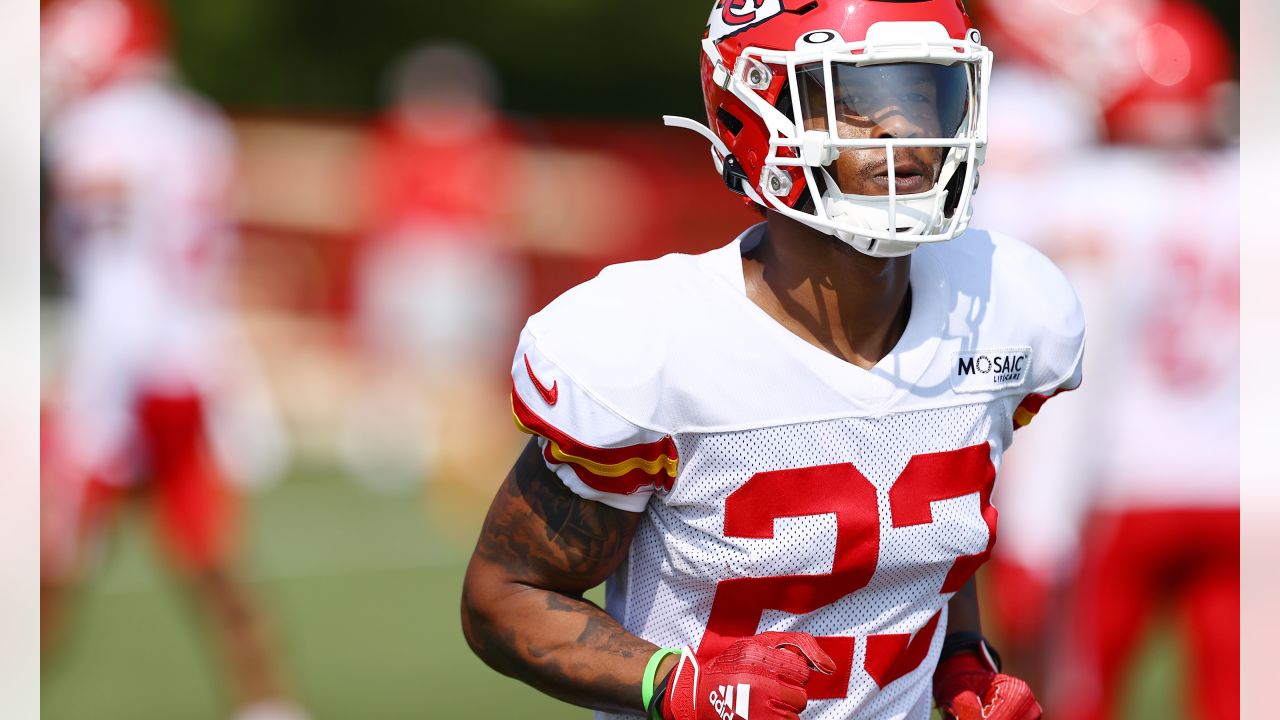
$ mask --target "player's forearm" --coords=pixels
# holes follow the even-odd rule
[[[948,633],[961,632],[982,632],[979,604],[976,587],[976,577],[971,577],[960,590],[955,593],[948,603]]]
[[[583,592],[602,583],[622,564],[641,515],[613,508],[575,495],[545,464],[538,444],[530,441],[490,506],[463,586],[462,627],[472,649],[490,666],[567,702],[598,709],[643,714],[641,687],[645,666],[657,647],[629,633],[597,606],[581,598]]]
[[[658,647],[626,631],[615,619],[587,600],[511,582],[503,587],[465,589],[463,601],[463,630],[470,646],[490,667],[569,703],[602,710],[642,714],[641,683],[646,664]]]

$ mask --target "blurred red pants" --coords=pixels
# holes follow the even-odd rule
[[[1109,720],[1121,718],[1124,683],[1130,678],[1136,648],[1152,621],[1161,612],[1172,613],[1183,640],[1186,674],[1185,688],[1170,688],[1183,698],[1187,720],[1237,720],[1240,716],[1239,685],[1240,580],[1239,509],[1140,510],[1095,516],[1085,537],[1081,565],[1072,594],[1066,655],[1050,673],[1063,683],[1054,708],[1054,717],[1063,720]]]
[[[232,527],[236,511],[235,495],[217,468],[212,455],[200,396],[189,394],[171,396],[145,395],[137,403],[137,427],[148,485],[145,490],[154,507],[159,535],[169,558],[183,569],[195,572],[223,562],[231,549]],[[82,534],[91,534],[114,515],[122,500],[134,492],[130,486],[109,483],[98,477],[90,477],[85,485],[79,525]]]

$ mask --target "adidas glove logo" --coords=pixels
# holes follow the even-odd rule
[[[749,720],[750,684],[740,683],[736,685],[736,697],[735,693],[735,685],[719,686],[718,691],[712,691],[710,695],[710,701],[721,720],[732,720],[736,717],[742,720]]]

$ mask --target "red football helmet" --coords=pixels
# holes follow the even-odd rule
[[[1104,116],[1110,139],[1114,141],[1173,145],[1198,143],[1230,137],[1233,131],[1223,117],[1238,100],[1232,81],[1232,54],[1225,36],[1215,20],[1198,5],[1178,0],[1169,0],[1156,8],[1137,33],[1130,51],[1141,71],[1133,73],[1133,80],[1107,103]]]
[[[716,0],[703,38],[702,83],[709,127],[684,118],[667,117],[668,124],[697,130],[712,142],[714,162],[730,187],[758,204],[834,236],[869,255],[887,257],[908,254],[921,243],[950,240],[965,230],[986,144],[986,93],[992,57],[959,0]]]
[[[1060,75],[1093,100],[1104,105],[1123,87],[1129,83],[1137,69],[1132,60],[1133,39],[1141,28],[1143,20],[1160,0],[986,0],[980,8],[980,17],[990,45],[1004,57],[1046,68]]]
[[[163,64],[168,56],[168,40],[167,25],[160,11],[149,0],[56,0],[41,11],[41,60],[42,112],[46,115],[71,98]]]

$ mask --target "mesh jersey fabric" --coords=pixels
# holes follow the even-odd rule
[[[812,681],[806,718],[928,718],[930,710],[930,678],[946,628],[946,602],[985,559],[995,539],[996,513],[989,500],[1002,452],[1049,395],[1078,386],[1084,335],[1083,313],[1069,284],[1048,260],[1019,242],[976,230],[944,245],[922,247],[912,256],[912,313],[899,344],[870,371],[846,363],[792,335],[746,297],[739,255],[763,236],[760,224],[722,248],[697,256],[677,255],[607,268],[598,277],[566,293],[527,321],[513,364],[512,409],[521,428],[538,435],[547,464],[578,495],[644,515],[624,564],[608,581],[606,610],[631,632],[661,646],[689,645],[709,657],[736,637],[771,630],[801,630],[817,636],[841,667],[836,676]],[[1018,365],[1018,372],[993,373],[994,358]]]

